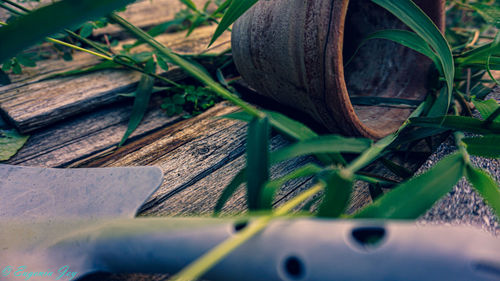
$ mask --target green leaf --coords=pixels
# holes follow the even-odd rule
[[[491,114],[500,108],[500,106],[497,101],[493,99],[485,100],[472,99],[472,101],[474,105],[481,115],[482,119],[487,119]],[[496,117],[494,121],[500,121],[500,118]]]
[[[371,0],[375,3],[385,8],[397,17],[418,35],[423,39],[433,48],[441,62],[447,85],[447,104],[445,111],[446,113],[451,102],[454,78],[455,71],[453,58],[450,46],[438,28],[426,14],[414,3],[410,0],[400,0],[396,1],[392,0]]]
[[[118,146],[122,146],[129,136],[133,133],[140,123],[148,107],[151,95],[153,91],[154,81],[155,79],[148,75],[143,74],[140,81],[137,89],[135,98],[130,119],[128,125],[127,129]],[[154,63],[151,59],[149,65],[146,65],[145,70],[148,72],[153,72],[154,67]]]
[[[440,60],[436,54],[430,47],[424,39],[415,33],[405,30],[401,30],[395,29],[393,30],[384,30],[378,31],[368,35],[360,44],[357,49],[354,53],[352,57],[347,61],[345,65],[348,65],[351,60],[356,54],[363,45],[370,40],[375,39],[384,39],[388,40],[393,41],[416,51],[426,56],[431,59],[434,63],[439,72],[442,73],[442,66]],[[419,101],[416,105],[421,103]]]
[[[385,194],[375,201],[354,215],[355,218],[374,218],[397,219],[416,219],[427,211],[438,200],[450,191],[453,186],[461,179],[464,174],[465,165],[462,153],[456,153],[446,157],[426,172],[399,185],[393,190]]]
[[[262,192],[262,200],[261,205],[264,209],[268,209],[268,210],[272,208],[272,203],[274,199],[276,193],[280,188],[284,184],[289,181],[298,178],[305,177],[317,174],[323,170],[320,166],[312,163],[307,164],[298,168],[286,175],[282,177],[268,182],[265,185]]]
[[[25,136],[20,134],[14,129],[10,130],[0,130],[0,161],[4,161],[9,159],[16,154],[18,150],[22,148],[26,141],[28,140],[29,136]]]
[[[341,152],[356,153],[361,153],[372,146],[372,142],[370,139],[362,138],[347,138],[337,135],[325,135],[295,143],[280,149],[271,153],[271,163],[277,163],[284,160],[300,156],[306,155],[326,153],[337,153]]]
[[[471,132],[471,133],[484,134],[496,134],[500,133],[500,122],[487,123],[486,121],[483,121],[476,118],[460,116],[443,116],[439,117],[427,117],[411,118],[410,120],[411,124],[416,126],[437,128]]]
[[[36,62],[30,58],[30,56],[25,54],[21,54],[17,56],[16,57],[17,61],[22,65],[26,67],[34,67],[36,66]]]
[[[209,45],[213,44],[222,33],[242,15],[255,4],[259,1],[257,0],[247,0],[243,1],[232,1],[219,24],[213,36]]]
[[[475,3],[471,3],[470,6],[471,7],[487,22],[494,25],[498,28],[500,28],[500,7],[498,7],[498,4],[489,4]]]
[[[270,131],[268,117],[256,118],[249,123],[247,137],[247,154],[246,152],[247,160],[246,168],[247,182],[247,201],[248,207],[251,211],[258,210],[263,206],[260,205],[261,201],[261,195],[265,182],[267,182],[269,178],[269,166],[268,155],[269,145],[268,143]]]
[[[310,139],[318,137],[318,134],[305,125],[286,116],[280,113],[272,111],[264,111],[269,118],[269,121],[272,127],[280,133],[289,138],[295,141],[301,141]],[[345,164],[346,162],[343,158],[339,153],[335,153],[331,154],[321,154],[315,155],[319,160],[326,164],[335,163]],[[228,114],[222,117],[233,119],[249,122],[253,119],[249,114],[243,111],[239,111],[234,113]]]
[[[500,135],[486,135],[488,136],[479,137],[463,138],[462,140],[466,145],[467,152],[473,155],[491,158],[500,158]]]
[[[324,194],[323,199],[319,207],[317,216],[321,217],[339,217],[345,210],[348,205],[352,191],[352,187],[354,180],[354,175],[350,171],[346,170],[340,170],[338,171],[333,171],[325,175],[321,180],[325,182]]]
[[[2,44],[0,44],[0,62],[6,59],[14,56],[19,52],[44,39],[45,37],[58,32],[65,28],[73,27],[91,19],[95,19],[123,6],[131,2],[131,0],[62,0],[35,10],[27,15],[16,18],[6,26],[0,27],[0,38],[2,38]]]
[[[194,11],[198,11],[198,10],[195,4],[190,0],[180,0],[180,2],[181,2],[187,6],[189,8]]]
[[[500,218],[500,192],[498,184],[485,172],[470,165],[466,165],[466,175],[467,179],[481,195],[486,201],[488,205],[492,207],[496,214],[497,218]]]
[[[80,30],[80,36],[84,37],[85,38],[86,38],[93,34],[92,33],[94,28],[94,24],[92,22],[88,22],[84,24],[83,24]]]
[[[439,94],[439,95],[433,104],[428,114],[426,115],[429,117],[434,117],[439,116],[446,115],[448,110],[448,97],[446,93],[446,89],[442,88]]]
[[[159,54],[157,54],[157,60],[159,67],[165,71],[168,71],[169,69],[169,67],[167,61]]]
[[[246,169],[242,169],[236,174],[232,180],[223,190],[217,201],[217,202],[214,208],[214,214],[217,215],[222,209],[224,205],[234,193],[238,188],[239,186],[245,182],[246,178]]]

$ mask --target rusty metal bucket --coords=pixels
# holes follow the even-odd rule
[[[234,24],[232,35],[232,44],[234,60],[237,68],[246,82],[261,94],[305,112],[323,125],[332,132],[379,139],[396,130],[409,115],[413,109],[389,106],[355,104],[354,100],[363,97],[381,97],[416,100],[423,100],[428,92],[428,75],[431,70],[431,62],[423,56],[405,47],[386,40],[371,40],[360,49],[348,66],[344,68],[344,63],[352,56],[355,50],[366,36],[378,30],[387,29],[407,29],[403,23],[382,8],[367,0],[274,0],[270,1],[260,1]],[[417,0],[416,2],[429,16],[442,31],[444,27],[444,0]]]

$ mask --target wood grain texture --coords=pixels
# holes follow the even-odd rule
[[[59,66],[53,62],[41,63],[38,68],[33,69],[17,78],[18,82],[0,88],[0,108],[14,126],[23,133],[27,133],[80,113],[90,111],[100,106],[116,102],[121,98],[117,94],[133,90],[140,77],[140,73],[127,70],[104,70],[78,76],[66,77],[40,81],[50,75],[63,71],[67,71],[93,65],[100,62],[91,55],[81,53],[75,56],[74,64],[64,63]],[[207,26],[195,30],[190,37],[186,38],[185,32],[161,35],[156,39],[177,52],[184,54],[196,54],[204,51],[213,33],[215,26]],[[161,74],[172,80],[180,80],[188,76],[178,68],[172,66],[168,72]],[[229,34],[225,34],[218,42],[225,43],[209,51],[213,53],[218,53],[230,47]],[[144,51],[146,47],[139,47],[136,51]],[[123,43],[129,43],[135,40],[130,40]]]
[[[173,20],[178,12],[187,7],[178,0],[139,0],[127,6],[127,10],[117,13],[136,26],[147,29],[157,24]],[[109,25],[100,29],[94,30],[93,35],[96,36],[107,34],[113,37],[118,36],[120,37],[127,36],[118,26],[113,25]],[[50,4],[53,0],[40,0],[38,3],[34,2],[18,3],[32,10],[45,5]],[[9,12],[0,8],[0,21],[6,21],[10,16]],[[200,10],[207,1],[208,0],[191,0]]]
[[[4,163],[9,164],[28,166],[55,167],[65,167],[83,160],[89,157],[94,158],[98,155],[114,150],[126,130],[131,110],[131,102],[129,101],[104,108],[98,111],[78,116],[54,125],[47,129],[32,135],[24,147],[12,158]],[[156,95],[152,100],[149,110],[140,125],[128,140],[133,140],[142,137],[182,119],[181,116],[169,117],[158,107],[162,99]]]

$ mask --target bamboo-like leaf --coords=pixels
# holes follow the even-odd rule
[[[465,131],[473,133],[482,134],[496,134],[500,133],[500,122],[496,122],[488,123],[486,121],[482,121],[476,118],[460,116],[443,116],[439,117],[432,117],[434,118],[427,117],[411,118],[410,121],[412,125],[427,127]]]
[[[261,208],[261,196],[264,185],[269,180],[269,164],[268,155],[269,126],[268,117],[256,118],[249,124],[247,136],[247,155],[246,173],[247,179],[247,202],[249,209],[253,211]]]
[[[362,46],[370,40],[375,39],[384,39],[392,41],[407,47],[424,55],[431,59],[440,73],[443,73],[442,69],[442,65],[440,60],[436,54],[430,47],[427,42],[418,35],[416,33],[405,30],[392,29],[394,30],[384,30],[378,31],[368,35],[360,44],[356,50],[351,58],[347,61],[345,65],[348,65],[351,60],[356,54]],[[420,102],[417,104],[416,105],[420,104]]]
[[[325,175],[322,179],[325,183],[325,192],[321,203],[318,210],[318,217],[339,217],[345,210],[349,202],[352,191],[352,187],[354,180],[354,175],[350,171],[346,170],[336,170],[338,171],[333,171]]]
[[[128,125],[128,127],[118,146],[122,146],[131,134],[133,133],[140,123],[148,107],[151,95],[153,91],[154,81],[155,79],[150,76],[146,74],[142,74],[136,93],[133,106],[131,116]],[[154,73],[156,66],[152,59],[146,64],[145,71],[149,73]]]
[[[342,152],[355,153],[361,153],[372,146],[372,141],[364,138],[347,138],[337,135],[327,135],[325,136],[320,136],[316,138],[302,141],[292,144],[271,153],[271,163],[275,163],[295,157],[306,155],[326,153],[338,153]]]
[[[489,118],[490,115],[494,112],[500,108],[500,106],[497,101],[493,100],[495,99],[484,100],[472,99],[472,101],[474,105],[481,115],[482,118],[485,119]],[[496,117],[494,121],[499,122],[500,118]]]
[[[489,206],[491,206],[495,212],[497,218],[500,218],[500,192],[498,184],[488,174],[481,170],[471,166],[472,165],[467,165],[466,170],[466,176],[468,180],[481,195],[485,199]]]
[[[283,135],[288,138],[295,141],[301,141],[310,139],[318,137],[318,134],[305,125],[286,116],[280,113],[272,111],[264,111],[269,118],[270,125],[276,130]],[[326,164],[337,163],[344,164],[345,166],[346,162],[340,153],[332,153],[328,154],[316,154],[315,156],[322,162]],[[239,111],[237,112],[228,114],[223,116],[223,118],[227,118],[244,121],[245,122],[250,122],[252,119],[251,115],[243,111]]]
[[[189,8],[194,11],[198,11],[198,10],[195,4],[190,0],[178,0],[187,6]]]
[[[427,116],[430,117],[442,116],[447,114],[448,107],[447,105],[448,101],[448,97],[445,88],[442,88],[438,96],[432,106]]]
[[[0,161],[4,161],[9,159],[16,154],[19,149],[21,149],[28,139],[30,137],[23,135],[19,134],[16,130],[12,129],[13,130],[0,130]]]
[[[67,28],[77,26],[88,20],[95,19],[121,7],[133,1],[131,0],[63,0],[36,10],[24,16],[18,17],[7,25],[0,28],[0,38],[2,38],[2,44],[0,44],[0,62],[14,56],[19,52],[44,39],[45,37]]]
[[[392,0],[371,0],[375,3],[385,8],[397,17],[418,35],[423,39],[433,48],[441,62],[443,71],[447,85],[447,105],[444,111],[447,112],[449,106],[451,102],[454,78],[455,71],[453,58],[450,46],[437,27],[427,15],[414,3],[410,0],[400,0],[396,1]]]
[[[488,136],[479,137],[463,138],[462,140],[466,145],[467,152],[470,154],[484,157],[495,158],[500,158],[500,135],[486,135]]]
[[[323,170],[320,166],[312,163],[308,163],[308,164],[296,169],[288,174],[280,178],[270,181],[266,183],[263,189],[262,196],[262,201],[261,205],[263,208],[268,210],[272,208],[272,203],[276,193],[282,185],[291,180],[298,178],[310,176],[317,174]]]
[[[404,183],[399,185],[393,190],[385,194],[375,201],[354,215],[355,218],[375,218],[398,219],[415,219],[423,214],[438,200],[448,192],[460,179],[464,174],[465,164],[463,155],[460,153],[455,153],[438,162],[436,165],[426,172]]]
[[[224,15],[217,28],[211,40],[210,45],[214,43],[221,34],[242,15],[256,3],[259,1],[257,0],[236,0],[232,1]]]
[[[238,188],[239,186],[245,182],[246,178],[246,169],[242,169],[236,174],[230,183],[226,186],[224,188],[221,194],[218,199],[214,208],[214,215],[217,215],[222,209],[224,205],[234,193]]]

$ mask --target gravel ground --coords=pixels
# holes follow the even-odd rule
[[[455,224],[464,224],[479,227],[497,236],[500,236],[500,227],[499,222],[491,208],[485,204],[482,198],[464,178],[453,188],[450,193],[435,204],[433,208],[426,213],[419,221],[420,224],[434,223]],[[437,150],[426,162],[420,169],[419,173],[428,169],[442,158],[457,150],[451,139],[441,144]],[[487,159],[479,157],[471,157],[471,160],[475,166],[483,169],[487,171],[495,178],[497,182],[500,182],[500,161],[497,159]]]
[[[485,204],[482,198],[467,181],[463,178],[453,189],[450,193],[435,204],[419,221],[420,224],[434,223],[447,224],[464,224],[482,228],[482,229],[500,237],[500,228],[499,221],[490,207]],[[420,169],[418,174],[428,169],[435,163],[456,150],[453,139],[451,138],[440,145],[436,151],[426,162]],[[480,157],[471,157],[471,161],[475,166],[483,169],[489,172],[498,183],[500,182],[500,159],[488,159]],[[487,98],[495,98],[498,102],[500,99],[500,87],[496,87],[492,94]]]

